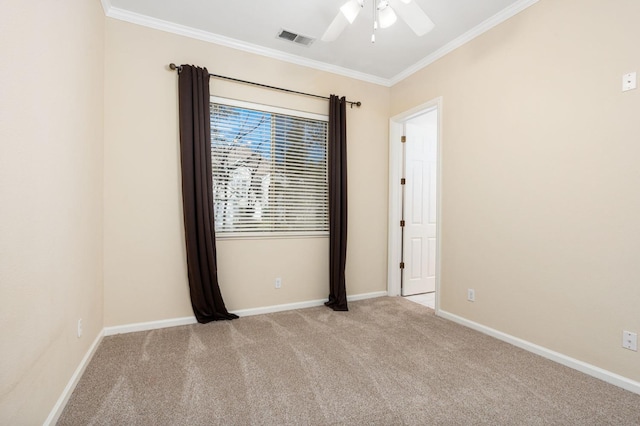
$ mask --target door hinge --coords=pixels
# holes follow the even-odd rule
[[[405,220],[401,220],[400,222],[400,226],[403,227],[405,227]]]
[[[401,178],[401,185],[405,185],[406,183],[406,178]]]
[[[406,142],[406,136],[401,136],[401,142],[404,143]]]
[[[404,269],[405,267],[405,266],[404,262],[400,262],[400,266],[399,264],[400,269]]]

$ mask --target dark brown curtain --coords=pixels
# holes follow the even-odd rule
[[[218,285],[214,221],[210,133],[209,74],[206,68],[195,67],[188,65],[182,65],[179,75],[179,112],[183,202],[189,286],[193,310],[198,322],[207,323],[212,321],[239,318],[227,311]]]
[[[337,311],[348,311],[346,290],[345,275],[347,240],[347,169],[346,146],[346,99],[331,94],[329,102],[329,135],[328,139],[329,205],[330,252],[330,287],[329,300],[324,304]]]

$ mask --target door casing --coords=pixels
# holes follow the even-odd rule
[[[402,177],[404,157],[404,149],[400,139],[404,134],[404,123],[412,118],[426,113],[433,110],[437,110],[437,182],[436,186],[437,210],[436,239],[436,313],[438,313],[440,304],[441,246],[442,240],[441,235],[442,211],[442,160],[442,97],[439,97],[392,117],[389,124],[389,212],[388,235],[388,286],[387,291],[389,296],[399,296],[401,292],[401,273],[400,266],[402,251],[400,222],[402,211],[402,187],[400,183]]]

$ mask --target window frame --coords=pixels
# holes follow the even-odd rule
[[[326,149],[325,154],[327,159],[325,169],[326,173],[327,187],[328,185],[328,124],[329,118],[327,114],[321,114],[269,105],[216,96],[210,96],[209,104],[216,104],[259,111],[268,113],[284,115],[325,122],[327,123],[326,144]],[[216,239],[225,240],[260,239],[288,239],[293,238],[298,239],[305,238],[329,238],[328,222],[327,224],[327,230],[323,231],[248,231],[244,232],[240,231],[220,231],[216,230]],[[327,221],[329,212],[328,199],[327,200]],[[213,201],[215,207],[215,197]],[[210,150],[214,147],[211,145]]]

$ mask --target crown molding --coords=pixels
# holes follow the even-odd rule
[[[336,74],[371,83],[388,87],[390,86],[390,80],[346,68],[336,66],[271,49],[205,31],[136,13],[119,8],[113,7],[109,4],[110,0],[101,0],[106,9],[105,15],[111,18],[195,39],[220,45],[298,65]]]
[[[496,14],[460,36],[448,43],[444,46],[415,64],[409,67],[389,80],[391,86],[396,84],[448,54],[449,53],[467,43],[505,21],[538,2],[540,0],[520,0]]]
[[[111,6],[111,0],[101,0],[105,15],[111,18],[211,43],[275,59],[282,61],[323,71],[387,87],[391,87],[434,62],[531,6],[540,0],[520,0],[491,17],[403,71],[391,78],[384,78],[346,68],[333,65],[245,42],[194,28],[151,17]]]
[[[109,12],[110,11],[112,7],[111,2],[110,0],[101,0],[101,2],[105,15],[108,16]]]

